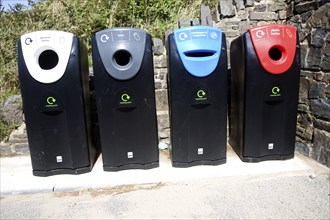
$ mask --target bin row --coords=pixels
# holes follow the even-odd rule
[[[18,68],[33,174],[37,176],[46,176],[58,174],[79,174],[91,171],[97,157],[102,152],[103,170],[108,171],[117,171],[127,169],[151,169],[159,166],[158,142],[153,60],[151,36],[144,30],[133,28],[113,28],[97,32],[92,38],[93,80],[93,90],[95,94],[95,103],[91,103],[90,95],[87,51],[79,39],[71,33],[59,31],[38,31],[22,35],[18,42]],[[300,61],[299,43],[296,28],[286,25],[264,25],[250,29],[231,43],[230,50],[231,71],[227,71],[227,52],[225,35],[220,29],[204,26],[194,26],[174,30],[166,40],[168,68],[167,80],[169,104],[171,141],[170,150],[171,159],[173,167],[188,167],[198,165],[218,165],[226,162],[227,126],[227,117],[229,124],[229,143],[244,162],[252,162],[277,159],[283,160],[294,157],[295,134],[299,87]],[[91,113],[91,105],[96,115]],[[92,129],[95,124],[98,129]]]

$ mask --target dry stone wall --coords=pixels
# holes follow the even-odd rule
[[[330,167],[330,60],[330,26],[329,22],[330,18],[330,5],[327,1],[279,0],[219,0],[218,8],[211,10],[208,7],[202,6],[201,11],[201,19],[183,19],[180,23],[180,27],[202,24],[221,28],[226,35],[228,52],[232,40],[247,31],[248,28],[260,25],[273,23],[294,25],[298,29],[301,54],[301,71],[296,144],[296,150],[308,156],[329,167]],[[156,97],[158,124],[160,148],[166,148],[170,143],[170,129],[166,78],[167,76],[167,69],[166,52],[163,43],[161,39],[154,39],[154,62]],[[25,127],[24,123],[20,128],[11,135],[8,141],[2,141],[0,145],[1,156],[16,155],[24,154],[28,153]],[[230,67],[230,61],[228,60],[229,69]]]

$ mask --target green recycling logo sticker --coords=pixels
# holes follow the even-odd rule
[[[121,95],[121,99],[120,104],[131,104],[132,102],[131,101],[131,97],[126,93],[125,93]]]
[[[274,86],[271,91],[272,94],[270,96],[274,97],[275,96],[281,96],[281,92],[280,94],[281,91],[279,87],[278,86]]]
[[[46,99],[46,103],[47,103],[45,107],[56,107],[59,105],[55,102],[58,101],[52,96],[48,96]]]
[[[206,94],[206,92],[202,89],[201,89],[197,91],[195,100],[198,101],[202,101],[207,99]]]

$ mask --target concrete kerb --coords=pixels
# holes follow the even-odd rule
[[[231,177],[240,177],[259,178],[267,176],[288,175],[300,175],[308,173],[312,177],[318,173],[321,174],[330,175],[330,169],[296,152],[295,158],[283,161],[266,161],[258,163],[243,163],[229,146],[228,148],[227,159],[227,163],[219,166],[198,166],[187,168],[172,168],[167,149],[160,151],[160,167],[148,170],[128,170],[116,172],[104,172],[102,165],[102,158],[99,157],[91,173],[76,175],[59,175],[47,177],[37,177],[32,175],[32,168],[29,156],[11,157],[0,158],[1,164],[1,182],[0,191],[1,195],[20,194],[26,194],[82,190],[129,185],[169,183],[174,182],[200,180],[218,178],[224,178],[224,181]]]

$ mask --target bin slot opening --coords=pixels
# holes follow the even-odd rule
[[[269,50],[269,55],[272,60],[277,61],[281,59],[282,55],[282,53],[281,49],[274,47]]]
[[[128,51],[124,50],[121,50],[117,51],[114,55],[114,60],[117,65],[121,66],[125,66],[129,64],[131,60],[131,55]]]
[[[40,55],[38,59],[39,66],[44,70],[50,70],[56,67],[59,61],[59,58],[56,52],[52,50],[44,50]]]
[[[185,56],[190,57],[208,57],[213,56],[216,52],[217,51],[205,50],[203,51],[190,51],[184,52]]]

